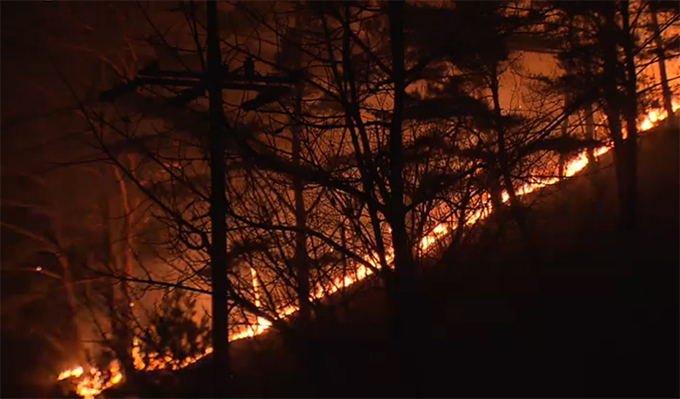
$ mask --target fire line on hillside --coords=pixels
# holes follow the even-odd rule
[[[72,379],[76,384],[76,393],[86,399],[93,399],[104,391],[124,381],[124,375],[117,361],[113,361],[106,370],[102,371],[92,366],[78,366],[65,370],[58,375],[57,380],[62,381]],[[137,338],[133,343],[132,354],[134,358],[134,365],[137,369],[150,371],[168,368],[175,370],[183,368],[212,353],[212,348],[208,348],[203,355],[188,358],[179,363],[173,362],[170,356],[162,356],[156,353],[141,354]],[[363,265],[358,265],[353,276],[348,276],[337,279],[327,286],[319,286],[313,293],[314,299],[320,299],[364,279],[374,272],[370,269]],[[438,225],[420,241],[420,249],[425,252],[437,242],[457,228],[455,223],[444,223]],[[259,335],[271,328],[271,322],[259,317],[257,323],[239,333],[230,336],[230,342]],[[564,166],[564,177],[568,178],[576,175],[587,166],[588,160],[586,152],[582,151]],[[661,121],[667,118],[666,112],[661,109],[652,109],[642,119],[638,126],[641,133],[648,131]],[[556,177],[537,179],[516,189],[518,195],[526,195],[544,187],[557,183],[560,179]],[[471,225],[491,215],[492,209],[491,205],[488,201],[483,208],[466,217],[466,225]],[[288,306],[278,311],[278,316],[282,319],[298,311],[296,306]],[[594,152],[595,158],[601,157],[612,149],[611,145],[598,148]],[[374,257],[366,256],[365,260],[378,269],[379,264]],[[673,111],[677,111],[680,107],[680,101],[673,100]],[[253,284],[257,286],[257,274],[253,268],[252,272]],[[393,256],[391,248],[387,254],[387,262],[391,263]],[[507,193],[503,193],[503,201],[507,202],[509,198]]]

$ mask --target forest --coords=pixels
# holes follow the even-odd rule
[[[679,214],[680,5],[675,1],[455,1],[451,0],[243,1],[2,1],[0,252],[2,397],[92,398],[191,397],[563,397],[676,397],[680,395],[678,286]]]

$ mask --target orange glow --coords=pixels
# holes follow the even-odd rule
[[[66,370],[59,374],[58,380],[74,379],[77,383],[76,393],[87,399],[94,398],[104,390],[123,381],[124,377],[118,363],[113,361],[105,374],[92,366],[87,374],[81,366]],[[138,337],[133,340],[132,354],[134,361],[134,367],[140,370],[156,370],[169,368],[175,370],[183,368],[212,353],[212,348],[208,347],[203,354],[185,359],[181,362],[177,362],[168,355],[163,356],[157,353],[141,353]],[[335,278],[331,283],[317,287],[312,293],[313,299],[321,299],[370,276],[374,271],[363,265],[353,265],[354,275]],[[423,251],[427,251],[437,242],[457,228],[453,221],[437,224],[431,232],[421,239],[419,247]],[[271,327],[271,322],[259,316],[256,323],[230,336],[230,342],[262,334]],[[582,151],[565,165],[564,172],[565,177],[575,176],[587,166],[588,160],[586,152]],[[648,130],[667,117],[666,112],[659,109],[652,109],[641,119],[640,126],[641,133]],[[543,187],[557,183],[559,179],[555,177],[537,179],[533,182],[520,186],[517,190],[518,197],[529,194]],[[466,216],[466,225],[471,225],[491,215],[492,209],[488,196],[483,196],[483,207]],[[252,283],[255,294],[255,306],[260,306],[259,282],[256,270],[251,268]],[[287,306],[277,311],[279,319],[287,317],[298,311],[297,306]],[[370,254],[362,258],[378,270],[381,266],[377,255]],[[594,149],[594,157],[600,157],[611,150],[610,145]],[[389,248],[386,255],[387,264],[391,265],[394,256],[393,249]],[[502,201],[507,202],[510,197],[504,191]],[[680,103],[673,101],[674,112],[680,107]],[[109,375],[105,379],[104,374]]]

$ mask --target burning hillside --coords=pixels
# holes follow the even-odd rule
[[[530,258],[557,258],[562,247],[537,244],[536,226],[555,215],[542,215],[543,193],[589,185],[610,194],[595,181],[609,173],[594,162],[608,153],[614,160],[617,212],[616,244],[643,234],[645,181],[636,135],[654,128],[678,109],[680,13],[670,2],[618,1],[599,3],[519,0],[511,2],[425,1],[314,2],[182,1],[169,7],[165,2],[13,3],[3,7],[4,86],[8,101],[3,102],[3,248],[3,336],[12,349],[3,358],[3,375],[16,395],[52,386],[89,399],[130,389],[152,393],[209,366],[214,372],[202,385],[218,397],[231,393],[223,373],[238,374],[258,358],[255,350],[232,362],[229,351],[262,342],[280,344],[301,364],[300,376],[318,380],[311,349],[327,324],[362,312],[373,304],[388,320],[375,343],[399,370],[394,387],[405,388],[416,371],[420,340],[409,339],[420,317],[429,293],[419,285],[441,270],[420,271],[446,253],[472,263],[486,261],[481,246],[506,245]],[[496,284],[493,265],[476,277],[484,284]],[[594,178],[555,184],[582,174],[587,167]],[[515,274],[529,273],[531,259],[512,270]],[[349,349],[351,343],[333,341],[333,348]],[[455,262],[445,273],[459,273]],[[357,370],[349,360],[342,367]]]
[[[65,370],[57,377],[58,381],[71,380],[75,383],[76,392],[85,399],[92,399],[105,390],[124,381],[124,377],[118,363],[114,362],[108,368],[103,371],[91,366],[77,366],[71,369]],[[147,371],[160,370],[168,368],[174,370],[183,368],[198,361],[204,357],[212,353],[212,348],[207,348],[202,355],[185,358],[178,363],[168,355],[161,355],[157,353],[142,353],[139,347],[139,340],[135,338],[133,349],[134,364],[137,369]],[[374,272],[363,265],[354,265],[354,273],[341,279],[337,279],[325,286],[318,286],[314,292],[314,299],[320,299],[333,294],[342,288],[347,287],[370,276]],[[443,223],[436,226],[427,236],[423,237],[420,244],[421,250],[427,251],[437,242],[457,228],[456,224]],[[241,331],[230,336],[230,342],[259,335],[269,330],[271,326],[270,322],[262,318],[258,318],[257,322]],[[576,175],[585,169],[588,164],[588,159],[584,150],[569,160],[564,169],[564,177],[568,178]],[[640,118],[639,127],[642,134],[667,118],[665,111],[658,109],[652,109],[647,114]],[[559,181],[558,176],[536,180],[517,189],[518,195],[526,195],[547,186],[554,184]],[[472,225],[485,218],[492,212],[491,202],[487,202],[484,209],[472,213],[466,217],[467,224]],[[298,311],[297,307],[289,306],[280,310],[278,314],[279,318],[285,318]],[[610,145],[594,149],[594,157],[598,158],[612,150]],[[379,265],[372,257],[366,257],[366,261],[370,262],[378,269]],[[257,289],[258,279],[253,268],[253,286]],[[676,112],[680,107],[680,103],[673,101],[673,108]],[[503,201],[508,201],[508,195],[504,192]]]

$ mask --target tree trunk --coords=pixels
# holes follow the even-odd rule
[[[621,219],[621,232],[619,244],[626,259],[632,266],[632,275],[630,279],[630,306],[633,310],[635,322],[631,332],[636,339],[644,340],[648,332],[648,313],[642,303],[648,303],[647,264],[639,261],[637,248],[638,186],[637,166],[638,162],[637,145],[637,93],[636,64],[633,37],[630,26],[629,1],[621,1],[622,27],[622,42],[626,74],[625,87],[625,104],[622,108],[625,114],[627,134],[623,143],[625,154],[624,165],[625,185],[623,189],[623,203]]]
[[[348,308],[347,291],[347,287],[345,281],[348,275],[349,268],[347,256],[345,253],[342,253],[342,271],[343,283],[341,293],[341,300],[342,308],[345,314],[347,314]],[[340,227],[341,239],[341,244],[343,248],[348,248],[347,244],[346,231],[346,224],[344,220],[343,220]]]
[[[620,31],[615,21],[616,15],[616,3],[608,3],[604,10],[605,23],[601,30],[601,37],[604,66],[603,74],[605,95],[605,104],[604,108],[608,121],[609,128],[614,144],[614,162],[617,185],[617,190],[619,206],[619,218],[623,227],[624,216],[627,210],[626,188],[628,184],[626,180],[628,176],[626,172],[626,152],[623,135],[623,129],[620,116],[622,111],[620,96],[616,77],[620,75],[617,52],[617,35]]]
[[[390,129],[390,173],[389,177],[390,183],[390,222],[392,230],[392,237],[395,254],[395,270],[399,281],[399,276],[412,273],[411,258],[406,229],[406,219],[404,201],[403,161],[403,136],[402,129],[404,97],[405,93],[404,70],[403,12],[404,8],[404,1],[395,1],[388,4],[389,13],[394,77],[394,103],[393,114]]]
[[[211,240],[210,250],[212,293],[212,330],[214,373],[214,394],[218,397],[227,397],[230,375],[228,302],[229,281],[228,277],[226,224],[225,167],[224,161],[225,143],[225,131],[226,123],[223,112],[223,103],[221,81],[223,72],[218,26],[217,7],[216,2],[208,0],[207,5],[207,57],[210,124],[210,169],[211,177],[210,200]]]
[[[510,210],[514,219],[517,224],[525,246],[525,251],[528,257],[533,257],[533,249],[532,238],[517,195],[514,186],[512,179],[506,145],[505,128],[502,119],[502,111],[500,102],[499,85],[499,81],[497,73],[497,68],[494,68],[491,78],[491,89],[496,119],[496,130],[498,142],[498,161],[500,171],[509,199]]]
[[[388,2],[388,9],[394,84],[394,101],[389,140],[390,154],[390,215],[389,219],[392,230],[392,241],[394,252],[395,297],[392,298],[395,305],[393,311],[394,334],[396,334],[397,353],[399,357],[399,376],[407,395],[417,395],[418,383],[416,360],[414,348],[415,335],[413,309],[415,299],[415,266],[406,228],[406,210],[404,205],[403,156],[403,135],[402,130],[405,89],[403,19],[404,1]]]
[[[310,287],[310,273],[306,242],[307,242],[306,227],[306,211],[304,201],[304,183],[301,177],[297,173],[293,177],[295,207],[296,223],[296,238],[295,263],[297,275],[299,314],[299,319],[303,332],[308,329],[311,318]],[[302,127],[300,119],[302,112],[302,102],[303,88],[301,83],[297,83],[296,87],[294,117],[292,129],[292,159],[295,166],[300,166],[301,140],[301,133]],[[301,19],[299,13],[296,16],[296,21],[294,41],[294,46],[301,46],[301,41],[298,33],[301,28]],[[296,68],[300,68],[300,57],[296,57]]]
[[[126,327],[124,321],[124,310],[121,306],[123,302],[120,297],[122,292],[117,292],[116,285],[122,281],[116,281],[106,287],[103,294],[106,307],[109,313],[109,320],[111,328],[111,334],[110,347],[119,361],[124,366],[130,363],[131,353],[131,345],[127,345],[126,339]],[[102,261],[107,273],[118,277],[119,269],[116,254],[116,241],[113,237],[115,232],[111,223],[113,219],[111,208],[111,199],[107,195],[103,195],[101,201],[102,206],[101,212],[102,221],[105,227],[104,244],[105,251]]]
[[[81,329],[78,320],[78,304],[76,294],[73,283],[73,278],[71,274],[71,266],[67,255],[63,253],[61,249],[56,248],[57,253],[56,256],[59,263],[62,269],[62,279],[67,298],[69,305],[70,315],[76,342],[78,346],[78,359],[82,361],[83,354],[81,349],[82,337]]]
[[[367,196],[367,207],[375,240],[377,256],[380,263],[380,274],[387,284],[391,276],[386,257],[386,247],[382,233],[381,222],[376,204],[377,200],[374,190],[376,186],[381,187],[378,174],[378,170],[373,158],[369,140],[365,130],[361,128],[362,121],[356,93],[354,74],[352,68],[350,40],[351,36],[350,19],[350,2],[344,3],[345,15],[343,26],[342,65],[342,74],[335,69],[336,82],[346,114],[345,117],[353,146],[355,159],[360,170],[361,181],[363,189]],[[330,37],[327,42],[328,54],[331,59],[335,57]],[[383,199],[387,203],[387,195],[383,194]],[[322,16],[322,20],[325,26],[325,21]]]
[[[505,232],[506,223],[505,218],[505,212],[507,208],[503,202],[501,175],[500,170],[493,170],[489,172],[488,184],[493,214],[493,218],[496,219],[496,223],[497,229],[495,233],[495,239],[499,241],[503,239]],[[491,238],[491,235],[485,236]]]
[[[490,176],[489,189],[490,193],[491,201],[494,212],[500,212],[503,207],[502,185],[500,179],[500,172],[496,171],[497,172],[491,172]]]
[[[623,21],[623,44],[627,79],[626,82],[626,90],[627,94],[626,98],[625,117],[627,130],[627,134],[624,143],[624,147],[626,155],[625,160],[625,171],[626,177],[625,198],[622,223],[624,230],[631,231],[636,230],[638,200],[637,185],[637,140],[638,136],[637,127],[637,89],[636,68],[633,38],[630,31],[629,10],[629,1],[621,1]]]
[[[586,129],[586,140],[593,140],[595,139],[594,112],[592,107],[592,103],[588,103],[585,107]],[[592,147],[587,148],[588,170],[593,172],[595,163],[594,151]]]
[[[65,241],[62,237],[62,231],[61,218],[56,215],[53,219],[54,227],[53,225],[54,238],[48,237],[47,242],[52,243],[53,251],[62,270],[62,280],[69,307],[71,322],[73,326],[74,340],[78,346],[78,359],[83,360],[83,353],[81,344],[83,339],[83,335],[80,324],[78,320],[79,310],[78,298],[74,283],[74,278],[72,274],[72,261],[66,248],[61,247]]]
[[[663,39],[659,30],[657,12],[653,5],[650,5],[651,22],[658,58],[658,63],[663,96],[663,102],[664,108],[667,113],[668,118],[673,118],[674,116],[672,105],[672,95],[668,81],[666,69]]]
[[[111,236],[111,222],[112,218],[109,198],[103,198],[105,208],[103,217],[107,227],[107,261],[110,267],[117,266],[114,270],[122,277],[119,282],[120,286],[119,298],[115,294],[115,287],[111,295],[112,328],[114,333],[115,345],[114,351],[121,365],[124,375],[129,383],[134,384],[136,371],[132,351],[134,335],[133,330],[133,316],[131,306],[129,280],[132,276],[133,264],[133,253],[131,229],[134,223],[125,178],[118,166],[113,166],[114,175],[118,182],[122,202],[123,222],[121,234],[124,240],[115,239],[118,245],[113,244]],[[106,64],[101,62],[101,74],[102,84],[106,85]],[[106,124],[101,123],[102,135],[106,135],[109,128]],[[116,254],[122,255],[123,265],[116,265]],[[131,154],[129,171],[134,171],[134,167]],[[103,174],[107,175],[105,169]]]
[[[124,238],[122,251],[123,259],[123,266],[122,270],[124,278],[120,284],[122,296],[120,303],[121,329],[121,345],[125,347],[124,358],[120,359],[126,377],[128,381],[132,380],[135,373],[134,363],[131,352],[133,344],[133,329],[132,324],[134,316],[132,310],[129,283],[126,279],[133,278],[133,242],[131,228],[134,224],[132,209],[126,184],[123,176],[118,168],[114,167],[115,174],[118,181],[121,195],[124,215],[123,219],[123,229],[122,233]],[[134,165],[130,165],[130,171],[134,170]]]
[[[307,212],[304,201],[304,180],[296,173],[292,178],[293,182],[295,217],[296,230],[295,235],[295,252],[293,262],[295,270],[297,295],[299,310],[297,315],[298,323],[294,345],[291,349],[298,355],[309,379],[306,384],[310,390],[307,394],[316,395],[315,386],[322,376],[319,369],[311,326],[312,312],[312,306],[310,296],[310,264],[307,249]],[[292,161],[295,166],[301,166],[302,123],[301,125],[303,86],[301,81],[295,85],[294,114],[291,121],[292,127]],[[300,12],[298,11],[295,17],[295,25],[291,40],[289,44],[295,53],[293,67],[296,71],[300,68],[302,39],[300,33],[302,26]]]
[[[564,153],[560,153],[559,156],[558,173],[558,177],[560,181],[564,178],[565,170],[564,171],[566,161]],[[562,123],[561,134],[562,138],[566,138],[568,134],[569,119],[567,116]],[[564,103],[565,111],[567,111],[568,103],[566,96],[565,97]]]

